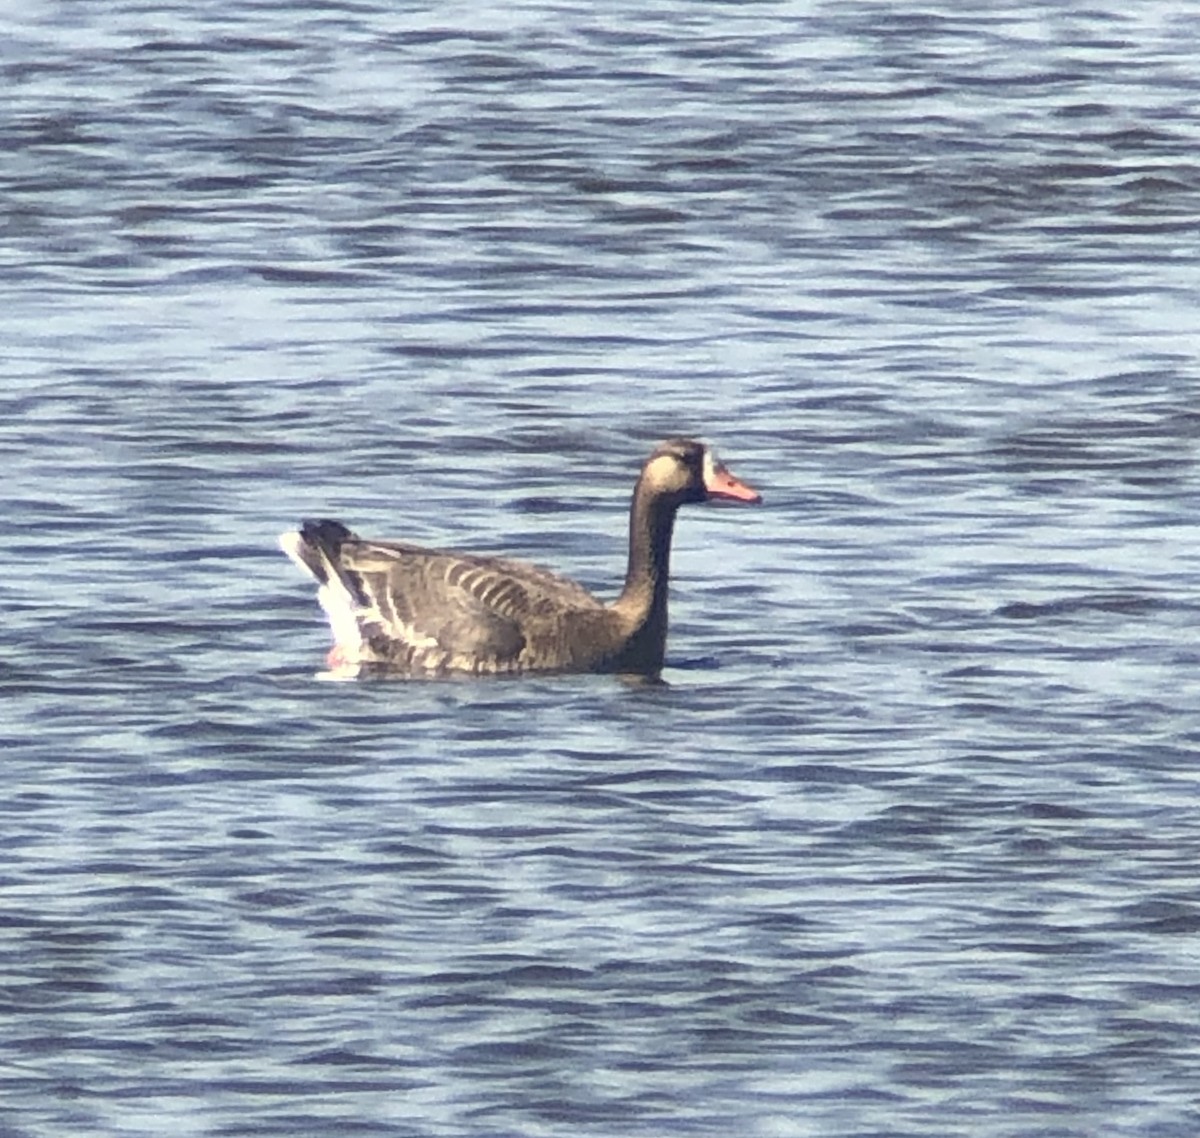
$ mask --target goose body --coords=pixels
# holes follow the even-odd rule
[[[318,582],[318,599],[329,618],[335,640],[328,661],[338,671],[380,670],[413,675],[543,672],[613,672],[654,676],[661,670],[665,651],[670,548],[675,514],[681,504],[715,498],[758,503],[759,495],[728,472],[708,446],[690,439],[671,439],[660,445],[644,464],[631,504],[629,558],[624,588],[613,604],[605,605],[577,583],[537,566],[513,560],[428,548],[404,542],[363,540],[336,520],[305,521],[299,530],[281,535],[280,544],[290,558]]]

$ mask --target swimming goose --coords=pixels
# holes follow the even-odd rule
[[[328,616],[334,637],[329,666],[343,674],[377,670],[416,675],[546,672],[610,672],[656,677],[662,668],[666,641],[669,559],[675,514],[680,505],[714,498],[756,504],[761,496],[731,474],[705,443],[676,437],[657,446],[644,465],[634,490],[630,515],[628,566],[622,593],[607,606],[573,581],[520,561],[425,548],[403,542],[362,540],[336,520],[305,521],[300,530],[280,535],[282,550],[319,584],[318,600]]]

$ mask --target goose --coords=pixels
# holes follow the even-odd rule
[[[761,495],[729,472],[709,446],[693,439],[671,438],[660,444],[646,460],[635,487],[630,512],[628,563],[623,590],[612,604],[604,604],[576,582],[525,562],[423,547],[405,542],[364,540],[336,520],[305,520],[300,529],[279,536],[283,552],[318,583],[318,600],[329,620],[335,642],[327,661],[336,674],[355,675],[378,671],[414,676],[564,672],[607,672],[657,678],[663,666],[667,631],[669,557],[676,511],[682,504],[712,500],[759,504]]]

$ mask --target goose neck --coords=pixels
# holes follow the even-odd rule
[[[656,612],[665,618],[672,536],[678,503],[664,495],[655,493],[639,482],[633,498],[630,515],[628,567],[621,602],[626,609],[635,608],[647,617]]]

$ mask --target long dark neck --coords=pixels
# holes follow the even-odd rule
[[[630,515],[628,567],[624,587],[616,604],[636,625],[653,627],[658,635],[665,637],[666,627],[670,552],[678,500],[651,491],[640,479],[634,494]]]

